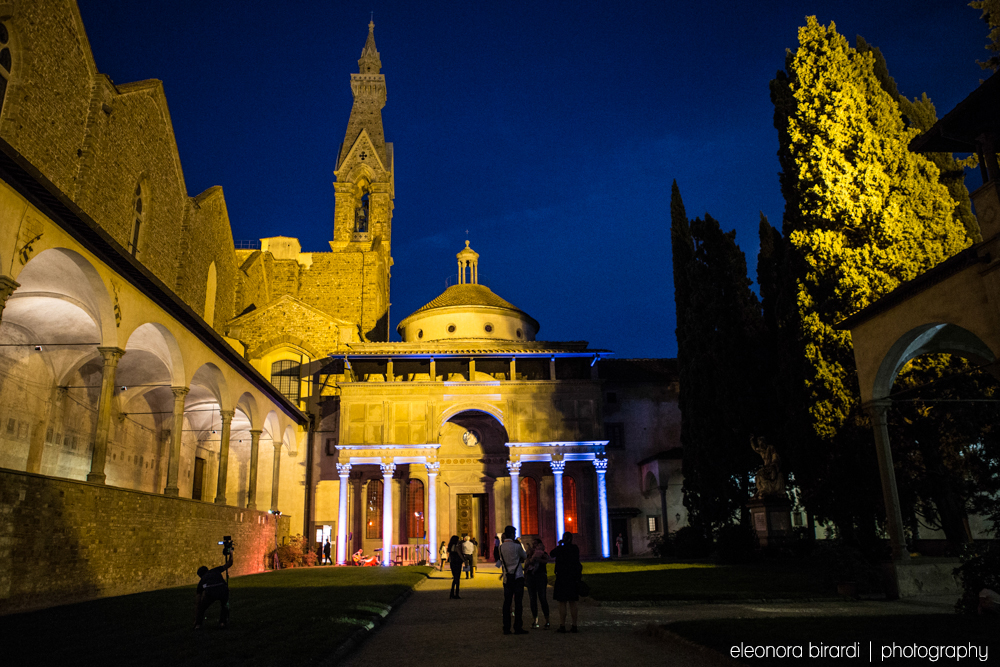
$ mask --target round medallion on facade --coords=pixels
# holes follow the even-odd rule
[[[472,430],[466,430],[462,437],[463,442],[466,446],[471,448],[477,446],[480,442],[478,434]]]

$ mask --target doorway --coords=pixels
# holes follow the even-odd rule
[[[467,534],[473,537],[478,544],[478,552],[480,557],[485,557],[491,553],[493,540],[490,534],[488,498],[486,494],[457,494],[457,515],[456,534],[460,537]]]
[[[623,536],[622,556],[627,556],[630,552],[630,538],[628,530],[630,519],[625,517],[620,518],[611,518],[611,533],[610,538],[613,557],[617,557],[617,539],[619,534]]]

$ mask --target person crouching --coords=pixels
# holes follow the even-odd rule
[[[207,610],[214,602],[219,601],[221,606],[219,626],[223,628],[227,626],[229,619],[229,588],[223,573],[233,565],[233,553],[229,552],[225,565],[210,569],[203,565],[197,571],[200,580],[197,586],[196,595],[196,618],[194,628],[196,630],[201,629],[204,616]]]

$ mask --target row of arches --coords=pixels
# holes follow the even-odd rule
[[[23,263],[0,316],[0,467],[241,506],[254,505],[259,474],[261,490],[271,491],[273,506],[277,501],[281,451],[288,455],[297,452],[295,424],[240,374],[213,355],[193,334],[112,273],[106,280],[97,266],[72,248],[47,248]],[[272,446],[274,455],[257,458],[261,442]]]

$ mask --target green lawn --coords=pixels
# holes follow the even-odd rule
[[[740,657],[741,662],[759,667],[774,667],[794,664],[823,665],[868,664],[870,650],[873,663],[903,665],[955,664],[955,658],[948,658],[943,654],[935,661],[928,657],[897,657],[882,661],[883,646],[891,652],[893,643],[899,646],[964,646],[987,647],[989,663],[995,662],[1000,656],[1000,621],[995,617],[962,616],[954,614],[820,617],[793,617],[762,619],[732,619],[676,622],[662,628],[732,657],[731,648],[742,644],[757,647],[802,646],[802,660],[791,657]],[[859,655],[857,661],[848,656],[821,659],[809,657],[810,643],[815,647],[821,644],[828,646],[846,646],[858,643]],[[959,664],[983,664],[976,656],[968,656]]]
[[[195,586],[110,598],[0,618],[0,634],[4,639],[6,664],[51,664],[72,665],[97,660],[108,665],[242,665],[309,664],[329,656],[359,625],[371,622],[387,605],[426,576],[429,567],[353,568],[328,567],[291,569],[231,579],[231,621],[229,629],[218,629],[218,602],[210,609],[203,631],[193,631]]]
[[[760,599],[795,599],[837,597],[815,565],[807,561],[795,559],[728,566],[694,562],[663,563],[657,560],[615,560],[584,563],[584,578],[591,588],[591,598],[602,601],[647,601],[692,600],[710,601]]]

